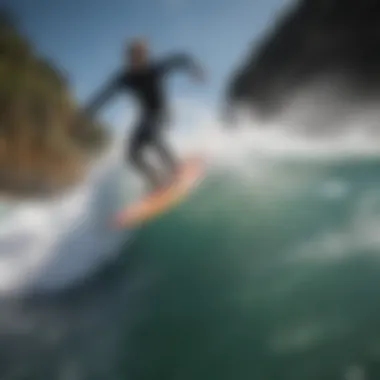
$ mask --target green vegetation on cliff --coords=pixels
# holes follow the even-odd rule
[[[103,126],[79,113],[79,109],[69,91],[68,84],[62,72],[50,62],[37,54],[31,42],[21,34],[10,14],[5,10],[0,10],[0,194],[6,193],[10,195],[21,192],[27,194],[34,188],[59,187],[69,185],[79,180],[86,163],[106,146],[108,137]]]

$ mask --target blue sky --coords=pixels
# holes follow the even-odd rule
[[[83,103],[106,81],[109,75],[120,67],[124,43],[137,34],[148,37],[155,55],[179,51],[189,52],[201,62],[209,74],[209,82],[201,87],[196,86],[183,75],[176,75],[170,82],[169,90],[172,97],[182,97],[195,98],[203,104],[215,104],[220,97],[228,76],[257,40],[261,32],[272,23],[274,14],[284,5],[285,0],[5,0],[6,4],[13,10],[24,32],[28,34],[42,54],[51,58],[67,73],[77,99]],[[121,98],[109,105],[102,114],[108,121],[113,122],[121,112],[125,100]]]

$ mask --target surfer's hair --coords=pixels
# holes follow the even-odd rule
[[[136,51],[142,50],[140,49],[147,50],[148,46],[148,42],[146,39],[146,38],[141,37],[137,37],[128,42],[128,48],[127,48],[129,55],[133,55]]]

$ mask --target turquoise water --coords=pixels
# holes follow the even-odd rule
[[[221,169],[210,174],[205,182],[179,207],[143,228],[123,247],[118,259],[83,285],[62,295],[19,302],[4,302],[0,319],[0,379],[56,379],[201,380],[376,379],[380,379],[380,260],[380,158],[352,159],[330,161],[251,162],[239,169]]]

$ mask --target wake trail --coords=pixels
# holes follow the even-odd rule
[[[126,238],[126,232],[109,229],[107,223],[121,202],[120,169],[116,163],[117,157],[114,147],[100,162],[90,169],[84,181],[69,192],[55,200],[27,202],[3,203],[0,218],[0,296],[7,296],[32,291],[48,291],[61,289],[83,278],[111,257]]]

